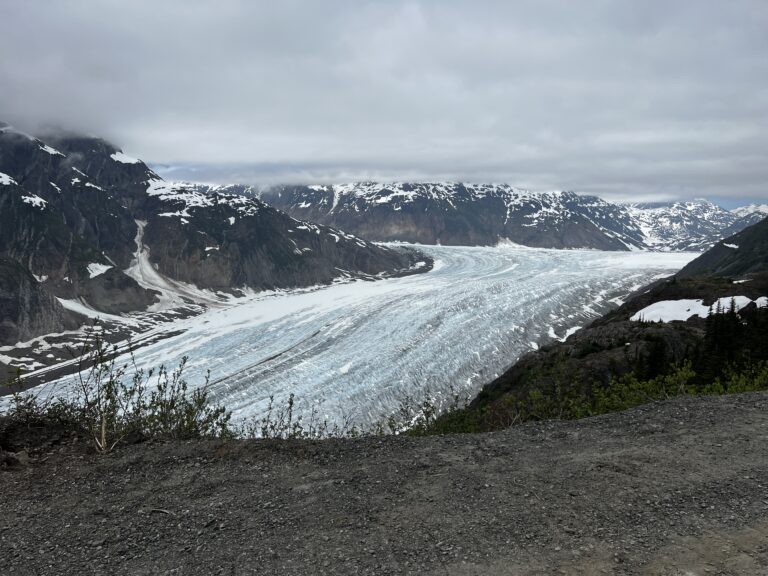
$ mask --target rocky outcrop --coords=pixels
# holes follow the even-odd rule
[[[605,385],[612,379],[632,371],[642,378],[654,378],[664,363],[674,363],[682,361],[699,345],[703,335],[703,321],[689,324],[682,327],[663,324],[642,324],[637,322],[621,321],[591,327],[576,333],[563,343],[555,343],[523,357],[502,375],[484,387],[472,402],[470,407],[480,409],[501,401],[510,394],[517,398],[525,398],[531,390],[551,391],[558,386],[588,387],[597,383]]]
[[[82,283],[79,287],[77,297],[82,299],[95,309],[111,314],[119,314],[144,309],[156,302],[157,291],[141,287],[135,279],[128,276],[121,271],[112,268]]]
[[[740,232],[718,243],[710,250],[685,266],[677,275],[680,279],[700,275],[729,276],[736,276],[765,271],[768,267],[768,217]]]
[[[77,322],[35,278],[25,267],[18,262],[9,258],[0,256],[0,342],[11,343],[28,340],[40,334],[61,331],[77,327]]]

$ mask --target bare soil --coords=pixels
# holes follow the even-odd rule
[[[219,441],[137,444],[101,457],[63,435],[30,452],[18,452],[15,465],[0,470],[0,574],[208,575],[281,574],[444,574],[448,575],[565,574],[677,575],[768,574],[768,393],[718,397],[681,398],[581,421],[533,423],[490,434],[418,438],[392,437],[320,441]]]

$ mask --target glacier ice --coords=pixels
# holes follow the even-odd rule
[[[435,259],[434,269],[428,273],[377,281],[353,281],[310,290],[251,294],[228,305],[211,307],[200,316],[179,320],[167,328],[174,335],[141,349],[136,355],[140,367],[172,366],[188,355],[187,375],[190,386],[201,384],[210,369],[212,398],[231,409],[235,420],[264,415],[271,395],[279,402],[293,392],[297,398],[297,412],[307,416],[313,405],[333,424],[349,416],[362,426],[378,421],[394,410],[406,394],[418,400],[429,394],[439,403],[447,399],[450,389],[472,395],[524,353],[555,338],[563,338],[613,305],[610,300],[623,296],[661,274],[673,273],[697,255],[690,253],[603,252],[583,250],[561,251],[510,246],[488,247],[418,246]]]

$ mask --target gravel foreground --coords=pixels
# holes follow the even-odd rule
[[[0,471],[0,574],[209,575],[419,574],[472,575],[543,574],[632,574],[653,575],[768,574],[768,393],[676,399],[615,414],[578,421],[529,424],[493,434],[416,438],[395,437],[321,441],[222,441],[140,444],[103,456],[88,453],[76,444],[59,444],[31,457],[27,465]]]

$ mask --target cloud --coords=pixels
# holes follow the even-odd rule
[[[453,179],[507,182],[536,189],[573,189],[619,199],[706,196],[736,199],[768,199],[768,130],[768,6],[763,0],[648,2],[630,0],[546,1],[297,1],[78,1],[0,0],[0,117],[27,128],[47,122],[104,134],[130,152],[154,163],[175,166],[174,174],[227,181],[244,178],[257,182],[357,179]]]

